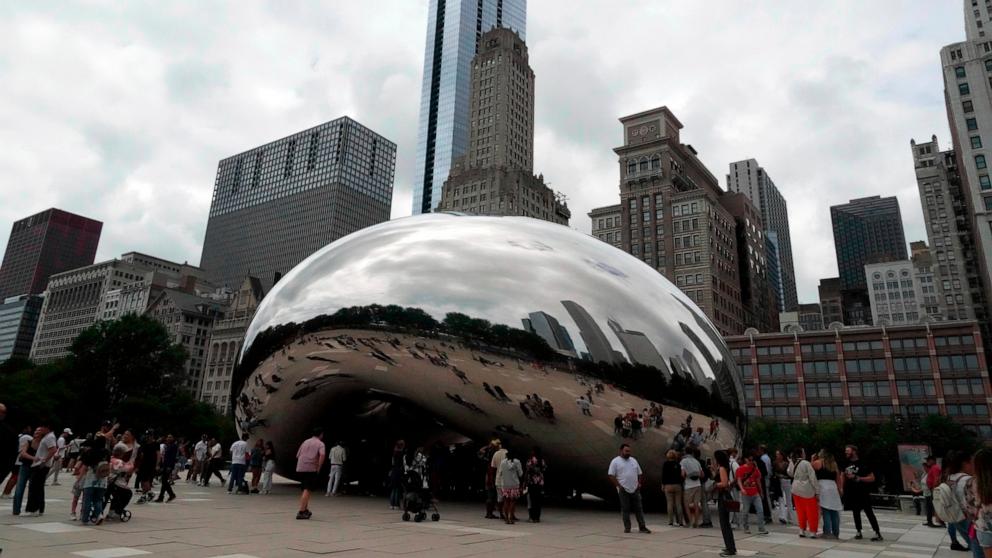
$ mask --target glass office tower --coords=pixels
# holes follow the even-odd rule
[[[452,160],[466,151],[469,138],[469,105],[471,81],[471,62],[477,51],[478,41],[482,34],[494,27],[505,27],[516,31],[522,40],[526,40],[526,0],[431,0],[429,10],[423,76],[413,201],[413,214],[431,212],[441,200],[441,188],[448,175]]]

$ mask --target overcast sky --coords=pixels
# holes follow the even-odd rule
[[[179,261],[198,263],[218,160],[342,115],[350,116],[399,144],[392,216],[410,215],[421,76],[427,19],[427,0],[325,0],[321,2],[0,2],[0,244],[5,246],[12,221],[53,206],[104,221],[98,260],[135,250]],[[682,141],[693,145],[723,187],[729,162],[754,157],[767,170],[788,201],[800,301],[816,301],[817,279],[837,274],[828,206],[866,195],[898,195],[908,240],[926,239],[908,141],[937,135],[944,147],[950,147],[938,49],[965,36],[960,0],[784,1],[529,0],[527,39],[536,81],[536,171],[568,196],[574,228],[588,233],[590,208],[618,202],[618,164],[612,149],[623,141],[617,117],[666,104],[683,123]]]

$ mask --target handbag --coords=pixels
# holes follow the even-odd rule
[[[725,509],[732,513],[736,513],[740,512],[741,508],[741,503],[731,497],[725,490],[721,498],[723,502]]]

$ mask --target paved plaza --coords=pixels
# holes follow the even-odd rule
[[[175,486],[180,498],[169,504],[130,505],[134,518],[126,524],[111,520],[98,527],[83,527],[69,519],[70,494],[68,485],[49,488],[46,514],[39,518],[12,516],[10,500],[0,500],[0,544],[3,548],[2,558],[37,558],[60,557],[108,558],[133,556],[207,558],[293,557],[428,556],[437,558],[479,556],[532,557],[553,556],[568,557],[623,556],[670,558],[683,557],[717,558],[722,542],[718,528],[694,530],[668,527],[666,515],[647,514],[652,534],[623,534],[619,514],[601,510],[549,508],[541,524],[522,522],[512,525],[482,518],[483,505],[441,503],[441,522],[403,523],[398,512],[389,510],[386,499],[315,496],[312,504],[313,520],[295,520],[298,491],[290,484],[277,485],[271,495],[229,495],[217,485],[201,488],[181,482]],[[879,512],[885,543],[854,541],[850,512],[842,517],[841,541],[799,539],[794,528],[770,525],[771,535],[747,537],[736,531],[739,555],[799,558],[895,558],[968,557],[967,553],[949,551],[944,530],[922,527],[919,517],[892,512]]]

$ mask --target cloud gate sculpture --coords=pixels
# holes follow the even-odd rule
[[[658,486],[663,455],[684,425],[704,428],[703,454],[739,443],[745,424],[743,388],[737,369],[718,332],[693,301],[652,268],[623,251],[567,227],[527,218],[431,214],[395,220],[359,231],[326,246],[289,272],[262,301],[248,330],[236,379],[236,416],[240,429],[276,443],[278,472],[293,476],[296,448],[314,426],[325,427],[328,443],[341,439],[388,456],[394,440],[404,438],[410,447],[470,440],[483,444],[495,436],[522,453],[540,445],[552,469],[554,483],[604,496],[611,493],[605,469],[622,441],[631,443],[651,484]],[[633,410],[663,417],[638,432],[627,431],[621,417]],[[585,411],[577,400],[588,396],[592,403]]]

